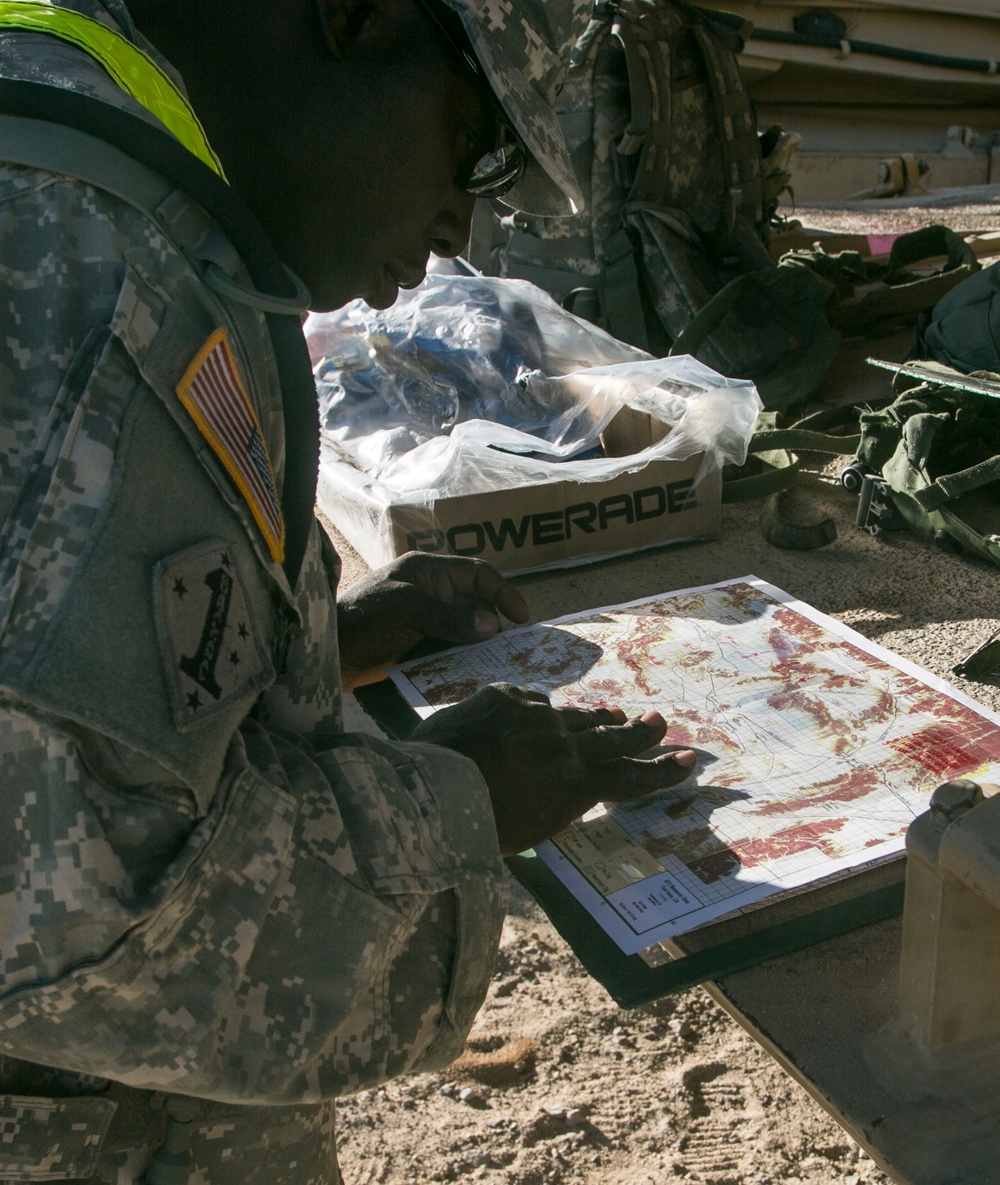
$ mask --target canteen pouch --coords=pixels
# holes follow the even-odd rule
[[[9,1094],[0,1096],[0,1180],[7,1182],[37,1182],[88,1179],[94,1175],[107,1131],[118,1105],[114,1101],[98,1096],[83,1096],[56,1098]]]

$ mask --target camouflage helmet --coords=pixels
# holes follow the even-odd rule
[[[586,28],[593,10],[593,0],[445,0],[458,13],[478,59],[495,94],[530,154],[524,173],[513,188],[501,199],[505,205],[535,215],[564,215],[582,210],[584,203],[553,106],[568,70],[571,51]]]

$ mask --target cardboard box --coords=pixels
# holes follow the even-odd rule
[[[477,557],[510,574],[583,563],[671,543],[719,537],[722,487],[718,470],[694,487],[701,454],[682,461],[652,460],[637,470],[594,482],[556,480],[510,489],[437,499],[431,507],[398,499],[328,443],[323,443],[318,490],[318,505],[371,567],[377,567],[412,549]],[[602,436],[605,454],[614,457],[629,457],[662,439],[669,431],[668,426],[647,413],[623,407]]]

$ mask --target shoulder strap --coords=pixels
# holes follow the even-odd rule
[[[672,0],[676,8],[685,13],[691,22],[711,29],[717,38],[723,42],[735,56],[742,53],[753,32],[753,22],[735,13],[695,5],[687,0]]]
[[[603,284],[607,327],[613,336],[649,351],[650,342],[646,327],[640,292],[641,281],[636,260],[636,249],[626,229],[622,226],[603,245],[604,262],[601,274]]]
[[[0,113],[62,128],[63,135],[50,129],[40,140],[39,152],[51,153],[48,163],[35,159],[20,162],[53,169],[57,149],[70,152],[65,163],[90,171],[78,157],[87,150],[80,139],[70,148],[65,134],[72,129],[119,151],[116,157],[99,154],[105,161],[114,161],[111,176],[91,182],[115,193],[114,184],[131,195],[127,199],[147,210],[157,195],[181,189],[214,219],[245,265],[255,289],[266,298],[265,315],[281,382],[286,441],[286,465],[282,501],[286,532],[284,568],[291,587],[295,587],[313,518],[318,467],[319,437],[318,407],[310,364],[299,320],[303,295],[250,210],[219,176],[169,133],[132,114],[91,97],[40,83],[0,79]],[[160,184],[122,163],[120,155],[160,176]],[[79,177],[80,172],[58,165],[56,171]],[[0,159],[7,159],[4,145],[0,141]]]
[[[751,271],[736,276],[714,294],[689,322],[675,339],[670,351],[670,356],[687,354],[696,356],[701,347],[742,298],[745,291],[753,289],[756,283],[756,277]]]
[[[72,177],[107,191],[145,212],[152,213],[177,188],[161,174],[155,173],[104,141],[69,127],[19,115],[0,114],[0,159],[7,163]]]
[[[667,171],[672,145],[672,102],[670,33],[674,23],[669,6],[653,7],[624,6],[614,20],[612,32],[623,48],[627,68],[631,110],[630,121],[625,133],[613,150],[620,181],[631,186],[627,201],[650,201],[662,205],[668,181]]]
[[[203,128],[188,100],[169,77],[149,55],[114,30],[94,19],[71,9],[54,7],[45,0],[0,0],[0,29],[18,29],[57,37],[85,51],[103,67],[118,86],[152,114],[192,153],[225,180],[223,167],[208,141]]]
[[[632,22],[628,16],[620,13],[612,23],[612,35],[620,44],[624,53],[629,87],[630,116],[628,126],[618,143],[612,146],[615,167],[621,184],[634,184],[640,152],[646,144],[653,118],[653,95],[645,58],[639,46]],[[667,73],[662,81],[669,95],[669,57],[666,57]]]
[[[924,511],[933,511],[962,496],[1000,479],[1000,455],[996,455],[975,465],[954,473],[939,477],[924,489],[907,491]]]

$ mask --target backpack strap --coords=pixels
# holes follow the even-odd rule
[[[653,99],[644,54],[654,53],[660,60],[660,68],[667,71],[661,78],[669,94],[669,52],[665,55],[658,51],[661,47],[655,42],[648,44],[641,51],[633,23],[620,14],[613,20],[611,34],[621,45],[625,56],[630,98],[630,116],[628,126],[618,143],[612,146],[614,171],[620,184],[630,186],[635,183],[640,154],[646,143],[653,120]],[[656,113],[662,122],[662,113]]]
[[[757,285],[755,273],[749,272],[735,277],[711,297],[707,303],[700,309],[676,338],[669,352],[669,357],[684,354],[695,356],[704,342],[719,326],[740,300],[745,291]]]
[[[722,485],[722,503],[729,504],[769,496],[786,490],[794,483],[799,469],[797,460],[787,451],[778,449],[770,450],[759,450],[754,448],[753,437],[748,447],[748,455],[755,458],[757,472],[745,476],[724,478]]]
[[[669,5],[659,9],[632,5],[618,15],[613,26],[613,34],[624,48],[630,94],[631,116],[625,135],[613,148],[615,168],[620,183],[631,186],[626,202],[644,201],[661,205],[665,203],[670,184],[668,172],[672,146],[672,81],[670,37],[675,22],[670,20]]]
[[[0,114],[0,157],[5,163],[42,170],[77,179],[109,193],[146,213],[155,211],[177,187],[162,175],[142,166],[129,156],[101,140],[65,125],[16,115]]]
[[[696,6],[686,0],[672,0],[676,8],[685,14],[692,23],[710,28],[718,39],[724,43],[735,56],[744,52],[754,28],[753,22],[732,12]]]
[[[285,298],[256,290],[232,278],[240,266],[240,256],[225,237],[204,233],[206,220],[191,215],[190,210],[171,210],[166,219],[163,204],[179,192],[174,184],[105,142],[65,126],[32,119],[0,114],[0,154],[5,162],[74,177],[110,193],[146,214],[150,219],[162,223],[169,220],[169,230],[187,254],[205,264],[203,279],[208,286],[229,302],[263,311],[298,316],[308,311],[310,296],[302,283],[292,272],[287,273],[294,287],[294,295]]]
[[[949,502],[992,482],[1000,480],[1000,453],[968,468],[936,479],[932,484],[920,490],[907,491],[908,495],[926,512],[937,510]]]
[[[604,310],[608,331],[616,338],[648,350],[649,342],[640,293],[641,281],[636,263],[634,243],[625,228],[620,228],[603,244],[606,260],[601,276],[604,298]]]
[[[778,448],[799,451],[813,451],[827,453],[834,455],[854,455],[860,443],[860,435],[844,436],[833,435],[805,428],[798,423],[787,428],[779,429],[766,429],[754,434],[752,441],[754,452]]]
[[[748,455],[756,459],[759,473],[723,481],[722,502],[727,503],[743,501],[784,491],[794,483],[799,466],[792,453],[798,451],[814,451],[838,455],[854,455],[860,442],[860,436],[836,436],[801,428],[796,425],[785,429],[764,429],[754,433],[748,445]]]
[[[722,154],[727,207],[723,211],[728,229],[732,229],[737,213],[743,214],[760,234],[767,235],[762,160],[754,113],[742,84],[734,58],[728,47],[721,46],[716,31],[706,24],[694,23],[692,31],[702,54],[712,95],[718,138]]]

